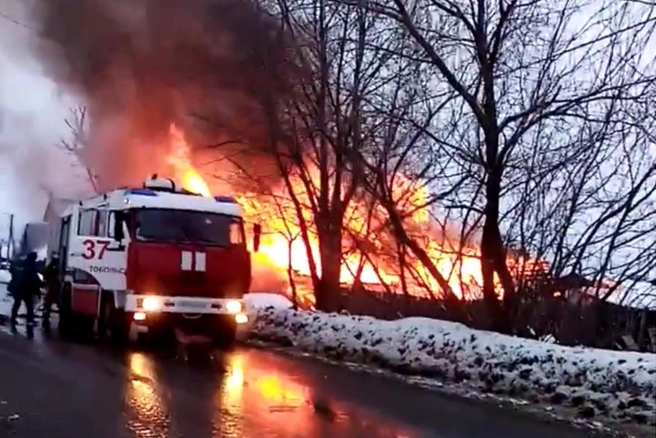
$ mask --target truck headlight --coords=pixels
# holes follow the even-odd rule
[[[225,307],[228,312],[234,314],[240,313],[242,310],[242,306],[243,308],[241,301],[237,300],[229,300],[228,302],[227,300]]]
[[[162,302],[160,298],[158,297],[148,296],[150,297],[144,297],[143,300],[141,308],[146,312],[153,312],[158,311],[160,310],[162,306]]]

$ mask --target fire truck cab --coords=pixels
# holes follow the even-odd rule
[[[69,206],[59,219],[54,233],[60,265],[59,328],[63,336],[80,330],[125,341],[144,333],[171,332],[175,329],[211,337],[217,344],[230,345],[235,339],[237,326],[247,322],[243,299],[251,284],[251,262],[241,208],[232,197],[204,197],[185,190],[178,190],[174,181],[153,176],[142,188],[115,190]],[[253,228],[253,250],[258,250],[261,227],[256,224]]]

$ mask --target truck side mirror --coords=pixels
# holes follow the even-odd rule
[[[124,221],[124,216],[123,212],[114,212],[114,223],[113,232],[114,240],[121,242],[124,238],[124,231],[123,227]]]
[[[253,225],[253,250],[256,252],[260,251],[259,250],[261,237],[262,229],[261,225],[258,223]]]

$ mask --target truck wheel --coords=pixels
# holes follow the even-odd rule
[[[114,342],[121,345],[127,343],[129,335],[129,325],[125,313],[121,310],[115,307],[113,300],[107,299],[103,305],[103,310],[101,318],[103,319],[103,330],[102,337],[111,339]]]

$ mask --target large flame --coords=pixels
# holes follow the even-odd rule
[[[211,196],[210,188],[204,179],[195,168],[191,161],[191,150],[182,131],[175,124],[171,124],[169,131],[172,152],[167,160],[172,167],[177,180],[181,183],[182,187],[190,191],[207,197]]]
[[[425,290],[440,291],[438,284],[425,266],[409,253],[403,267],[399,266],[396,243],[385,227],[387,216],[380,205],[368,205],[365,201],[350,203],[346,216],[344,241],[362,243],[359,248],[355,245],[345,246],[340,278],[342,283],[353,283],[357,277],[362,284],[388,284],[392,290],[397,289],[403,278],[411,293],[422,294]],[[479,248],[470,242],[459,239],[433,221],[427,208],[428,191],[418,182],[400,177],[393,183],[393,193],[398,207],[404,214],[405,226],[420,243],[439,272],[445,278],[455,294],[461,298],[467,299],[479,292],[482,285]],[[290,266],[298,274],[309,275],[311,271],[305,243],[302,237],[296,208],[287,195],[287,188],[281,184],[265,196],[252,193],[223,193],[235,197],[244,209],[246,221],[263,223],[265,231],[256,261],[273,267],[284,273]],[[192,152],[181,129],[172,124],[170,130],[171,153],[168,159],[176,179],[187,190],[206,196],[212,195],[209,185],[192,163],[191,156]],[[313,224],[313,219],[304,185],[300,177],[290,182],[299,203],[303,208],[303,216],[306,224]],[[509,262],[514,271],[524,272],[537,269],[544,269],[544,263],[527,258],[516,257]],[[314,232],[309,230],[310,250],[319,274],[321,270],[318,240]],[[318,171],[309,177],[318,180]]]

